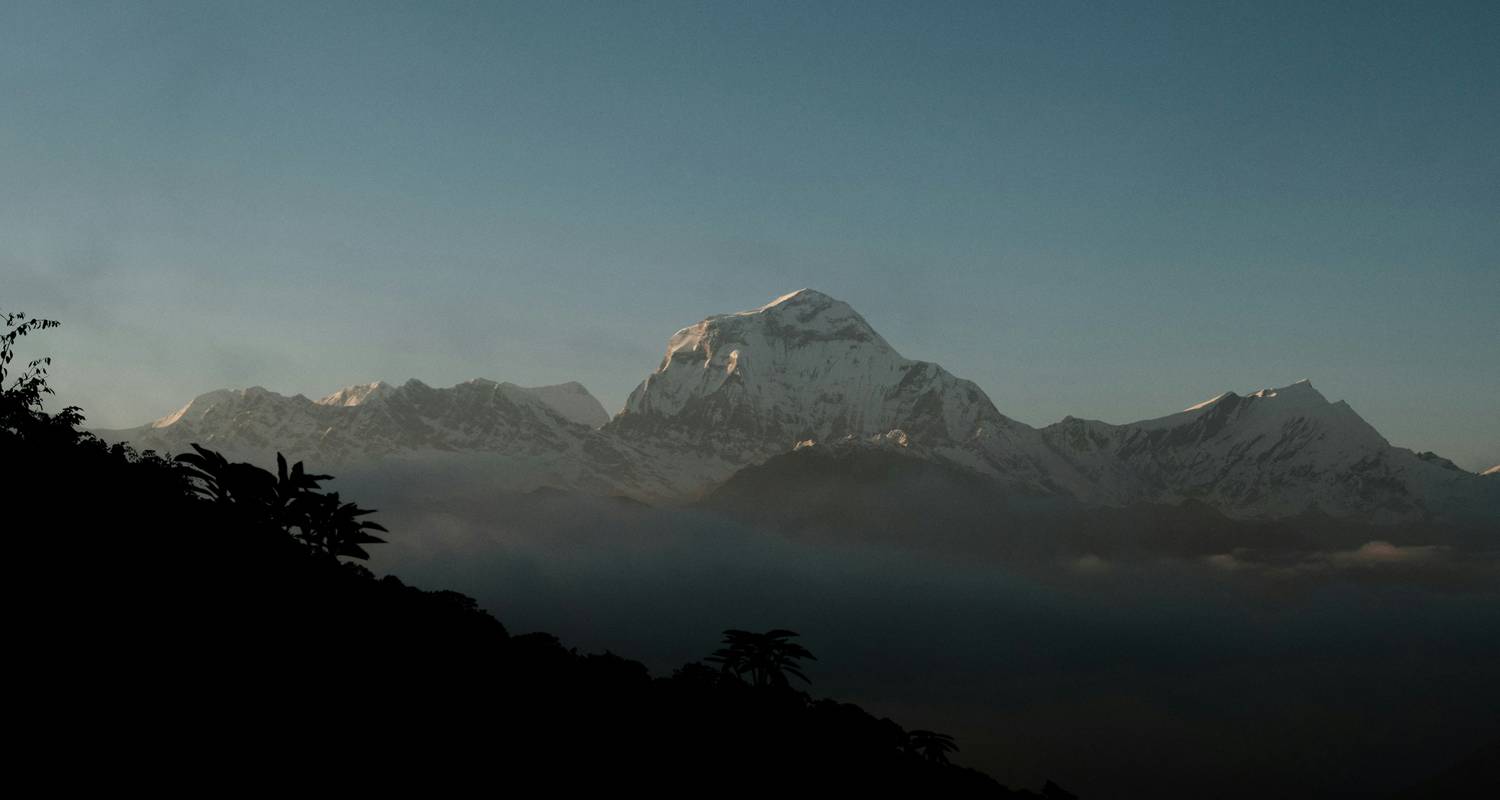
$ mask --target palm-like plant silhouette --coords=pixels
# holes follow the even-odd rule
[[[287,503],[278,501],[278,495],[283,488],[269,472],[248,463],[231,463],[221,454],[194,443],[192,447],[197,452],[178,455],[175,460],[188,466],[187,473],[198,481],[193,488],[196,493],[213,502],[236,505],[241,513],[251,514],[257,521],[275,520]],[[278,455],[279,465],[285,461]],[[315,479],[327,476],[309,476]]]
[[[362,545],[383,542],[368,531],[387,531],[382,525],[357,518],[374,512],[350,502],[342,502],[337,492],[323,494],[318,484],[332,476],[307,473],[300,461],[289,468],[285,458],[278,452],[276,475],[248,463],[231,463],[224,456],[194,443],[195,453],[180,454],[176,460],[188,466],[188,474],[197,480],[195,491],[210,501],[234,505],[240,514],[254,521],[272,525],[285,531],[315,552],[335,560],[340,557],[369,559]]]
[[[800,669],[799,660],[817,660],[804,646],[789,640],[800,635],[793,631],[782,629],[774,629],[761,634],[735,629],[724,630],[723,647],[704,660],[719,664],[724,674],[732,674],[743,679],[748,675],[750,684],[757,688],[776,687],[789,688],[789,675],[808,683],[812,683]]]
[[[906,752],[917,755],[931,762],[945,764],[949,762],[947,753],[955,752],[959,749],[952,736],[928,730],[912,730],[907,733],[903,748]]]
[[[381,538],[368,534],[371,530],[385,532],[385,528],[378,523],[356,519],[361,516],[373,513],[373,510],[359,508],[354,502],[341,502],[337,491],[326,495],[309,493],[303,497],[307,502],[299,508],[301,515],[298,521],[301,531],[299,535],[311,548],[332,558],[349,557],[366,560],[369,556],[362,545],[385,542]]]

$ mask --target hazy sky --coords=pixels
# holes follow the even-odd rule
[[[590,3],[10,3],[0,7],[0,307],[60,318],[66,327],[48,335],[56,388],[100,426],[137,425],[215,387],[256,385],[317,396],[349,383],[415,377],[440,386],[478,376],[529,384],[581,380],[615,411],[678,327],[809,285],[850,302],[906,356],[935,360],[982,385],[1006,414],[1036,425],[1070,414],[1120,422],[1167,413],[1226,390],[1247,391],[1309,377],[1331,399],[1346,399],[1396,444],[1441,452],[1474,469],[1500,462],[1500,3],[1466,3]]]

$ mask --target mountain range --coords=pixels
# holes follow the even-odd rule
[[[1230,391],[1160,418],[1119,425],[1070,417],[1038,429],[1006,417],[979,387],[934,363],[904,358],[848,304],[807,288],[747,311],[711,316],[670,336],[665,355],[612,418],[580,383],[530,388],[480,379],[438,389],[414,380],[395,386],[381,382],[352,386],[317,400],[254,388],[208,392],[168,416],[136,428],[97,432],[105,439],[163,452],[184,452],[193,442],[244,459],[266,461],[279,451],[319,469],[470,457],[482,486],[503,492],[547,487],[588,493],[622,495],[653,503],[679,503],[707,497],[747,467],[771,464],[788,453],[896,456],[942,466],[976,478],[978,490],[1107,508],[1194,501],[1235,519],[1278,519],[1313,512],[1374,522],[1480,518],[1500,514],[1500,480],[1469,472],[1438,456],[1394,447],[1344,401],[1329,402],[1308,380],[1242,395]]]

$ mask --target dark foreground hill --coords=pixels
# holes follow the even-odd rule
[[[669,677],[652,677],[643,665],[613,654],[579,654],[546,633],[515,635],[463,594],[415,589],[392,577],[379,578],[348,561],[379,541],[360,508],[318,488],[318,478],[282,464],[276,475],[203,452],[191,467],[102,442],[77,430],[79,411],[42,412],[44,363],[0,383],[0,473],[10,546],[12,727],[23,734],[17,762],[68,785],[147,785],[165,788],[365,786],[427,790],[478,785],[494,791],[642,790],[656,794],[920,793],[926,796],[1067,797],[1051,784],[1040,795],[1009,790],[982,773],[947,763],[951,742],[939,733],[910,731],[849,704],[810,697],[794,684],[805,654],[785,632],[730,634],[714,665],[689,663]],[[10,364],[16,319],[11,317],[2,366]]]

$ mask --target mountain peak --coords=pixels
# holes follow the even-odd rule
[[[787,351],[809,347],[832,346],[856,349],[866,346],[899,360],[899,354],[848,304],[816,290],[803,289],[779,297],[759,307],[745,311],[710,316],[693,325],[678,330],[669,340],[666,355],[655,373],[664,373],[675,362],[691,362],[727,375],[743,371],[741,353],[748,357],[752,351],[768,352],[773,349]]]
[[[1009,424],[978,388],[934,364],[903,359],[849,304],[815,290],[803,288],[748,311],[710,316],[673,334],[660,366],[637,387],[612,426],[673,437],[698,444],[718,442],[739,457],[785,451],[800,441],[883,434],[898,427],[920,442],[965,440],[987,426]]]
[[[1226,391],[1208,399],[1188,407],[1179,413],[1185,413],[1199,411],[1208,408],[1221,401],[1227,398],[1233,397],[1238,398],[1233,391]]]
[[[803,288],[776,298],[755,310],[756,312],[765,311],[777,306],[790,305],[826,304],[840,302],[830,296],[812,288]]]
[[[260,386],[238,389],[220,389],[201,394],[175,411],[148,424],[149,428],[165,428],[181,422],[195,422],[217,409],[228,405],[244,403],[271,402],[290,399]],[[300,397],[291,399],[307,402],[305,398]]]
[[[1251,397],[1267,399],[1272,398],[1280,398],[1284,401],[1295,401],[1300,403],[1327,404],[1327,399],[1311,384],[1310,380],[1304,378],[1284,387],[1271,389],[1263,389],[1248,395]]]
[[[353,406],[360,405],[391,390],[391,385],[383,381],[376,381],[372,383],[352,385],[341,389],[318,400],[317,404],[327,406]]]
[[[855,343],[870,343],[894,353],[893,349],[849,304],[817,290],[804,288],[778,297],[760,307],[735,313],[710,316],[696,325],[679,332],[689,334],[683,341],[697,341],[698,335],[717,330],[728,336],[739,335],[746,327],[759,327],[766,338],[788,340],[788,344],[797,346],[819,341],[845,340]]]
[[[609,415],[602,404],[581,383],[571,381],[562,384],[525,388],[521,389],[545,403],[568,420],[594,428],[602,427],[609,419]]]

